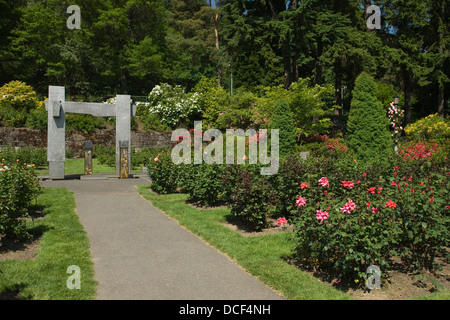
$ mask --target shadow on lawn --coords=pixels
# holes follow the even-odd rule
[[[27,285],[22,283],[20,284],[15,284],[9,287],[2,291],[0,291],[0,300],[28,300],[29,297],[19,297],[19,296],[27,286]]]

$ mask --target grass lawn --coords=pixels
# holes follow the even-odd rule
[[[171,217],[177,220],[180,224],[200,237],[215,248],[224,253],[247,271],[255,276],[272,288],[281,293],[287,298],[292,300],[333,299],[351,299],[351,296],[346,294],[323,283],[293,266],[288,264],[285,260],[290,254],[292,243],[288,242],[289,233],[270,234],[253,237],[245,237],[229,229],[221,224],[231,212],[227,208],[215,209],[196,209],[186,204],[187,195],[181,194],[159,195],[149,191],[148,186],[137,186],[139,193],[156,207],[162,210]]]
[[[84,159],[80,159],[66,159],[65,166],[65,174],[84,174]],[[110,167],[106,165],[100,164],[98,162],[94,157],[93,162],[93,173],[96,174],[106,173],[115,174],[116,170],[115,167]],[[39,175],[44,175],[49,173],[47,166],[42,168],[38,168],[35,172]],[[141,172],[141,168],[132,168],[132,173],[137,173]]]
[[[39,237],[39,248],[35,257],[27,260],[7,260],[0,262],[0,293],[5,294],[9,293],[20,299],[43,300],[82,300],[95,298],[96,282],[93,277],[94,272],[89,247],[89,241],[76,213],[76,208],[74,196],[70,191],[64,188],[44,188],[38,198],[38,206],[43,208],[43,219],[36,219],[28,224],[30,231],[35,237]],[[67,273],[67,268],[73,264],[80,268],[81,289],[67,289],[67,280],[73,273]]]

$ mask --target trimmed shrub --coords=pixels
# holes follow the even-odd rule
[[[377,99],[376,94],[376,85],[374,79],[367,73],[363,72],[356,78],[353,94],[347,127],[348,133],[346,139],[347,145],[354,151],[360,160],[369,160],[375,157],[384,157],[393,147],[393,142],[389,130],[389,121],[385,111],[381,103]]]
[[[116,156],[115,151],[116,153],[116,146],[115,146],[96,145],[94,149],[94,156],[97,160],[99,164],[106,165],[111,167],[115,167]]]
[[[269,127],[271,130],[275,129],[279,129],[279,150],[280,158],[288,154],[294,153],[296,149],[296,135],[293,122],[292,114],[289,106],[287,102],[282,100],[275,105],[274,109],[274,113]]]
[[[46,131],[48,126],[48,115],[46,110],[44,106],[41,106],[35,109],[31,109],[26,120],[26,126],[32,129],[43,131]]]

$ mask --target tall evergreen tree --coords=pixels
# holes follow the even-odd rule
[[[296,144],[296,134],[292,114],[289,105],[286,101],[282,100],[275,105],[270,125],[270,129],[279,129],[279,153],[281,157],[295,152]]]
[[[381,102],[378,101],[376,95],[376,85],[374,79],[370,74],[363,72],[356,79],[347,127],[348,133],[346,137],[347,143],[350,148],[355,151],[359,159],[364,160],[369,160],[372,158],[386,155],[389,150],[393,148],[393,143],[389,129],[389,121],[383,108]]]
[[[418,87],[429,84],[427,78],[427,67],[425,64],[424,39],[424,30],[430,18],[427,8],[426,0],[417,0],[413,1],[401,0],[386,0],[382,2],[386,23],[383,38],[388,47],[387,51],[389,67],[389,73],[396,81],[404,93],[405,101],[404,109],[405,111],[405,123],[411,123],[412,115],[412,99]]]
[[[172,72],[168,76],[169,81],[186,86],[189,90],[200,80],[202,76],[211,77],[217,75],[216,71],[218,66],[216,62],[218,59],[217,45],[215,35],[215,21],[216,10],[211,8],[205,0],[173,0],[168,12],[169,20],[169,31],[167,37],[173,68],[169,68]]]
[[[259,0],[255,1],[245,0],[224,0],[220,2],[223,6],[222,25],[222,33],[225,44],[224,50],[230,58],[230,63],[233,70],[234,79],[237,86],[253,87],[259,85],[289,84],[291,74],[289,61],[290,29],[283,14],[286,10],[285,1],[267,1]]]
[[[116,88],[117,92],[122,94],[131,93],[129,89],[144,84],[146,89],[160,82],[162,78],[162,56],[166,51],[165,39],[167,22],[165,16],[165,11],[161,0],[146,1],[142,0],[130,0],[117,3],[109,0],[105,9],[100,11],[100,15],[93,24],[90,38],[94,51],[95,66],[99,71],[105,82],[111,89]],[[131,85],[130,80],[138,79]]]
[[[427,65],[431,67],[427,77],[436,89],[436,110],[442,118],[444,117],[445,99],[445,88],[449,89],[450,77],[450,6],[448,1],[444,0],[427,0],[427,6],[430,18],[427,25],[424,42],[427,54],[426,55]]]
[[[10,0],[0,0],[0,84],[8,82],[14,74],[18,60],[10,49],[11,42],[10,40],[11,32],[16,28],[20,21],[20,9],[24,1]]]

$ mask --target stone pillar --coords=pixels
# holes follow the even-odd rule
[[[49,86],[49,101],[47,105],[48,115],[48,132],[47,159],[49,163],[49,179],[64,179],[65,167],[65,113],[64,109],[65,97],[65,87],[61,86]]]
[[[128,174],[130,174],[131,170],[131,118],[133,111],[131,104],[131,99],[130,95],[117,95],[116,98],[116,174],[120,177],[121,166],[120,157],[121,159],[120,148],[120,141],[127,141],[128,143],[127,150],[128,148],[128,156],[127,158],[129,163],[128,168]]]
[[[93,144],[91,141],[87,141],[85,144],[84,155],[84,169],[85,167],[84,174],[87,175],[92,175],[93,173],[92,159],[93,153]]]

